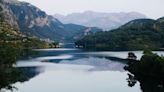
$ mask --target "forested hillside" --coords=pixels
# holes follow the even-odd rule
[[[77,45],[84,48],[89,49],[93,49],[110,50],[136,50],[149,49],[156,50],[164,47],[164,29],[163,25],[164,21],[164,18],[161,18],[157,20],[147,19],[140,19],[134,20],[124,25],[117,29],[107,32],[99,32],[94,35],[90,35],[83,38],[76,42]]]

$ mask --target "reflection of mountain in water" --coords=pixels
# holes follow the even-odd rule
[[[99,52],[93,52],[85,51],[73,48],[60,48],[58,49],[47,49],[35,50],[39,52],[38,55],[33,56],[32,59],[24,61],[25,62],[19,62],[19,65],[25,67],[26,65],[29,66],[29,65],[34,66],[47,66],[46,62],[47,63],[58,64],[66,64],[83,65],[87,65],[95,67],[89,70],[90,71],[108,71],[106,70],[113,71],[124,71],[123,69],[124,65],[128,62],[126,60],[111,56],[105,56],[110,54],[106,54]],[[29,61],[31,62],[28,62]],[[49,67],[49,64],[48,65]]]
[[[124,71],[123,68],[125,65],[125,64],[114,61],[108,60],[110,59],[102,58],[94,57],[91,57],[87,58],[83,58],[70,61],[71,60],[64,60],[59,63],[62,64],[68,64],[83,65],[89,65],[94,67],[89,70],[90,71],[103,71],[107,70],[116,71]]]

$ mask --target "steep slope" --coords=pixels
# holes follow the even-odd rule
[[[113,29],[118,27],[132,20],[142,18],[146,18],[146,16],[142,14],[136,12],[122,13],[124,12],[118,13],[104,13],[89,11],[87,11],[83,13],[73,13],[66,16],[61,15],[59,14],[55,14],[54,17],[59,19],[62,22],[68,24],[66,23],[70,23],[82,25],[92,27],[97,27],[101,28],[105,30]]]
[[[8,4],[7,6],[6,1],[2,0],[0,0],[0,19],[1,21],[5,21],[9,24],[15,28],[18,28],[18,26],[15,16],[13,16],[13,14],[11,10],[10,11]]]
[[[131,21],[117,29],[107,32],[100,32],[96,34],[84,37],[84,38],[76,42],[77,45],[82,46],[85,48],[89,49],[94,48],[94,49],[109,50],[138,50],[149,49],[156,50],[164,47],[164,37],[163,22],[163,18],[161,18],[157,20],[147,19],[139,19]]]
[[[3,0],[3,2],[1,5],[8,7],[5,9],[11,13],[8,15],[13,15],[8,18],[15,19],[20,29],[20,31],[30,36],[34,36],[45,39],[48,39],[60,41],[71,41],[75,40],[74,37],[77,34],[84,35],[85,29],[89,28],[87,27],[82,27],[78,25],[73,25],[73,28],[71,28],[72,26],[69,27],[69,25],[62,24],[60,21],[55,18],[51,16],[46,14],[45,12],[34,6],[30,4],[25,2],[21,2],[16,0]],[[90,32],[91,31],[94,31],[95,28],[91,28]],[[84,32],[80,32],[83,31],[84,31]],[[15,18],[11,18],[13,17]],[[11,24],[13,24],[12,22]],[[75,32],[72,32],[73,31]]]
[[[15,16],[18,24],[20,28],[20,31],[27,34],[36,36],[42,38],[59,39],[60,35],[56,35],[56,32],[61,28],[59,27],[63,25],[56,19],[50,20],[52,18],[46,14],[46,13],[42,11],[38,8],[28,3],[24,2],[20,2],[15,0],[15,2],[11,2],[10,1],[9,6],[11,10]]]

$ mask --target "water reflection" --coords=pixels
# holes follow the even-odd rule
[[[1,67],[0,72],[0,90],[4,89],[3,90],[7,89],[5,90],[9,90],[14,91],[12,90],[17,89],[17,87],[13,86],[13,84],[19,82],[23,82],[27,81],[36,76],[41,72],[36,70],[38,70],[38,67],[32,67],[28,68],[30,67],[26,68],[27,67],[15,68],[14,67],[12,68],[2,69]]]
[[[163,77],[164,71],[164,64],[163,60],[164,58],[160,56],[158,56],[158,55],[148,51],[147,53],[145,50],[144,54],[140,60],[135,60],[133,59],[129,60],[129,61],[128,65],[123,68],[131,73],[128,73],[128,77],[127,82],[128,80],[128,86],[131,87],[135,87],[136,83],[138,82],[140,83],[140,87],[143,92],[164,92],[164,75]]]
[[[24,81],[28,81],[36,76],[37,76],[41,73],[45,71],[41,68],[43,67],[19,67],[18,69],[24,77],[26,80]]]
[[[129,89],[126,85],[126,83],[125,78],[126,78],[125,74],[126,74],[125,72],[121,73],[120,72],[104,71],[91,71],[93,72],[88,71],[89,67],[85,66],[78,65],[58,65],[61,66],[55,69],[52,67],[47,67],[47,71],[40,74],[34,78],[33,78],[29,81],[22,84],[20,83],[16,83],[15,86],[19,88],[18,92],[55,92],[53,91],[60,92],[104,92],[109,91],[121,92],[122,90],[126,92],[139,92],[139,88],[133,88]],[[60,68],[63,67],[62,69]],[[54,69],[49,69],[52,68]]]
[[[160,80],[162,79],[156,79],[149,77],[139,75],[135,75],[129,74],[127,75],[129,76],[127,80],[128,80],[128,86],[130,87],[134,87],[138,80],[139,83],[140,81],[140,86],[142,91],[145,92],[164,92],[164,85],[163,81]]]
[[[76,49],[63,49],[59,48],[61,49],[35,50],[39,52],[37,55],[33,55],[30,59],[22,60],[21,60],[17,63],[17,67],[22,73],[22,75],[26,76],[26,82],[22,83],[18,82],[13,85],[18,88],[18,92],[55,92],[53,91],[60,92],[108,92],[106,91],[113,92],[141,92],[141,91],[139,87],[139,81],[143,92],[161,92],[163,91],[149,91],[148,88],[151,87],[150,85],[154,86],[153,82],[147,82],[151,80],[149,80],[145,78],[144,79],[136,78],[136,75],[132,76],[134,75],[129,74],[128,77],[130,77],[126,80],[127,76],[127,72],[123,69],[127,62],[127,61],[123,59],[126,58],[128,54],[125,54],[129,52],[88,52]],[[142,52],[136,52],[140,55],[142,55]],[[130,87],[127,86],[127,80],[128,82]],[[159,88],[162,85],[158,85]],[[153,86],[152,89],[153,90]]]
[[[90,71],[118,71],[123,72],[124,71],[123,68],[125,65],[125,64],[117,62],[118,61],[111,61],[111,60],[106,58],[92,57],[87,57],[89,58],[84,58],[73,60],[69,61],[71,60],[64,60],[59,63],[62,64],[67,64],[82,65],[87,65],[92,66],[94,67],[88,70]]]
[[[0,72],[0,90],[3,88],[11,90],[15,87],[10,84],[12,84],[16,83],[18,81],[24,81],[24,79],[20,72],[15,68],[2,69],[1,67]]]

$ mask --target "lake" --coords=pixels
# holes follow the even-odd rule
[[[18,82],[12,85],[19,89],[12,92],[143,92],[140,88],[140,84],[138,81],[137,84],[133,87],[129,87],[128,84],[127,80],[128,76],[128,72],[123,69],[126,64],[126,60],[121,60],[127,58],[128,52],[128,51],[115,52],[107,51],[98,51],[94,52],[88,51],[84,51],[79,49],[71,48],[59,48],[55,49],[35,49],[39,53],[37,54],[32,56],[27,59],[24,59],[17,62],[16,67],[17,67],[28,75],[29,78],[30,79],[22,83]],[[134,51],[134,52],[138,58],[139,59],[142,55],[142,51]],[[160,51],[158,51],[154,53],[158,53],[160,55],[164,55],[164,52]]]

